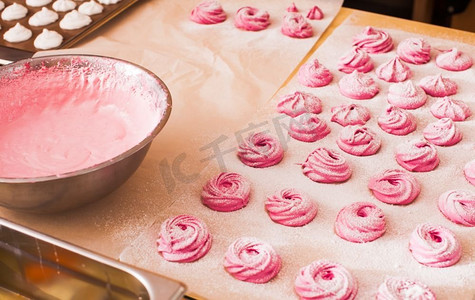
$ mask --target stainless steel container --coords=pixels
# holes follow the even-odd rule
[[[186,288],[183,283],[127,265],[118,261],[99,255],[87,250],[13,223],[0,218],[0,299],[116,299],[120,300],[137,299],[143,300],[150,299],[183,299]]]

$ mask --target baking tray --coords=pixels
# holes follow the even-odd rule
[[[92,20],[91,24],[82,28],[74,30],[64,30],[60,28],[59,23],[67,12],[57,12],[59,16],[57,21],[49,25],[36,27],[28,24],[28,21],[33,14],[45,7],[54,11],[52,7],[55,0],[48,4],[41,7],[33,7],[26,5],[26,0],[2,0],[6,7],[14,3],[20,4],[24,6],[28,9],[27,15],[22,19],[10,21],[5,21],[0,18],[0,65],[10,63],[22,59],[32,57],[34,53],[38,51],[33,44],[36,37],[41,33],[44,28],[56,31],[63,36],[63,43],[55,49],[69,48],[83,38],[125,10],[139,0],[122,0],[115,4],[103,5],[104,9],[102,13],[90,16]],[[3,35],[7,30],[16,25],[18,22],[31,30],[33,34],[29,40],[18,43],[9,43],[3,39]],[[89,0],[74,0],[76,3],[76,10],[83,3]]]
[[[0,299],[115,299],[119,300],[136,299],[144,300],[149,299],[191,299],[184,296],[186,288],[182,283],[165,277],[136,268],[102,256],[8,221],[0,218]]]

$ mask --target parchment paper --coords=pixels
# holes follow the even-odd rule
[[[307,39],[294,39],[280,34],[281,19],[291,1],[262,0],[258,1],[219,1],[229,16],[225,23],[214,25],[198,25],[187,19],[193,7],[202,1],[142,0],[95,32],[75,48],[62,51],[46,51],[36,55],[67,53],[104,55],[125,59],[143,66],[158,75],[170,89],[173,101],[172,114],[165,128],[154,141],[150,150],[138,171],[119,189],[101,201],[75,210],[55,215],[39,216],[18,213],[0,208],[0,216],[114,258],[144,229],[156,220],[156,214],[176,201],[173,192],[183,188],[184,184],[196,181],[202,168],[210,162],[208,149],[215,139],[219,138],[224,130],[231,130],[248,119],[249,115],[271,98],[274,93],[311,48],[339,11],[343,0],[303,0],[293,1],[303,14],[314,5],[320,6],[326,16],[323,20],[311,21],[315,31],[314,37]],[[250,5],[269,11],[272,23],[269,28],[260,32],[247,32],[236,29],[232,22],[234,14],[239,7]]]
[[[318,259],[327,259],[341,263],[355,276],[359,284],[357,299],[372,299],[386,276],[402,276],[420,281],[428,285],[439,299],[472,299],[475,295],[475,252],[474,229],[455,224],[445,218],[439,211],[436,203],[440,194],[451,189],[475,189],[463,177],[462,168],[465,163],[475,158],[474,116],[458,124],[465,137],[455,146],[437,148],[441,163],[435,170],[427,173],[414,173],[422,185],[421,195],[408,206],[393,206],[380,202],[372,196],[367,186],[370,176],[389,168],[401,168],[394,159],[395,145],[421,135],[426,124],[438,120],[429,113],[429,107],[436,100],[430,96],[426,105],[412,112],[418,120],[417,130],[407,136],[392,136],[382,131],[377,124],[377,117],[387,104],[386,99],[389,84],[376,78],[374,71],[370,72],[382,89],[374,99],[364,101],[350,100],[339,93],[337,82],[344,74],[336,69],[337,59],[351,48],[351,38],[364,29],[351,17],[345,24],[336,29],[310,59],[316,58],[334,74],[334,80],[328,87],[314,89],[302,87],[294,78],[255,116],[235,130],[224,134],[228,138],[219,144],[219,153],[197,181],[183,187],[174,194],[175,202],[156,216],[156,222],[141,234],[133,244],[121,254],[120,260],[160,273],[183,280],[193,292],[212,299],[297,299],[293,285],[299,269]],[[213,245],[209,253],[197,262],[185,264],[167,262],[156,252],[156,242],[160,225],[166,218],[183,213],[194,215],[206,222],[213,236]],[[222,262],[227,248],[235,239],[244,236],[254,236],[271,244],[281,256],[283,262],[281,272],[269,283],[259,285],[238,281],[225,272]],[[289,119],[276,113],[275,107],[281,96],[297,90],[312,92],[323,100],[323,112],[318,116],[326,121],[333,131],[323,140],[308,144],[290,139],[286,132]],[[375,156],[355,157],[340,151],[335,141],[342,126],[330,121],[330,108],[343,103],[360,103],[370,109],[372,118],[367,123],[383,140],[381,149]],[[463,251],[462,258],[456,265],[446,268],[432,268],[421,265],[413,259],[408,249],[410,235],[417,225],[425,222],[445,226],[453,231],[461,243]],[[382,209],[386,215],[387,229],[384,235],[375,241],[363,244],[347,242],[334,234],[333,227],[337,213],[343,206],[358,201],[371,201]],[[253,186],[250,203],[239,211],[224,213],[210,210],[200,203],[200,192],[206,181],[222,171],[238,172],[250,180]],[[317,217],[308,225],[298,228],[290,228],[272,222],[263,208],[266,196],[288,186],[308,193],[320,205]],[[278,137],[287,149],[281,164],[263,169],[255,169],[244,165],[237,159],[235,150],[237,138],[256,131],[266,130]],[[337,150],[344,155],[352,167],[353,175],[349,181],[341,184],[318,184],[303,176],[299,164],[304,162],[308,154],[318,146],[325,146]],[[475,113],[475,100],[472,87],[475,83],[474,68],[461,72],[444,71],[435,66],[434,57],[439,49],[457,48],[471,55],[475,52],[474,46],[445,39],[423,36],[433,46],[432,59],[429,64],[420,66],[409,65],[413,72],[412,80],[416,83],[424,76],[441,72],[458,83],[459,91],[453,98],[465,101]],[[406,37],[421,36],[416,33],[387,29],[396,45]],[[386,54],[372,55],[376,67],[396,55],[394,50]]]

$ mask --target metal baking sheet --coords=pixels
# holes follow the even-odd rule
[[[26,5],[26,0],[2,0],[5,4],[5,8],[14,3],[20,4],[24,6],[28,9],[27,15],[22,19],[10,21],[5,21],[0,18],[0,64],[6,64],[24,58],[32,57],[34,53],[38,51],[33,44],[36,37],[41,33],[44,28],[56,31],[63,36],[63,43],[57,48],[69,48],[83,38],[128,8],[139,0],[122,0],[115,4],[105,5],[101,4],[104,8],[103,12],[99,14],[90,16],[92,20],[91,24],[82,28],[74,30],[64,30],[60,28],[59,23],[67,12],[57,12],[59,16],[58,20],[51,24],[44,26],[32,26],[28,24],[28,21],[33,14],[45,7],[54,11],[52,7],[55,0],[48,4],[41,7],[33,7]],[[17,43],[10,43],[4,40],[3,35],[7,30],[16,25],[17,22],[31,30],[33,34],[29,40]],[[89,0],[74,0],[76,3],[76,10],[83,3]]]

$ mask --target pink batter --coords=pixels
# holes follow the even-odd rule
[[[27,178],[63,174],[89,167],[113,158],[136,145],[151,133],[158,119],[162,117],[163,112],[159,106],[153,107],[152,97],[142,90],[135,87],[135,91],[131,91],[131,84],[120,82],[128,79],[119,79],[111,70],[110,74],[85,75],[90,69],[86,67],[63,70],[45,67],[38,71],[32,70],[26,64],[26,70],[19,70],[16,79],[3,78],[0,82],[0,92],[2,96],[0,110],[0,127],[2,131],[0,138],[0,177],[13,178]]]

